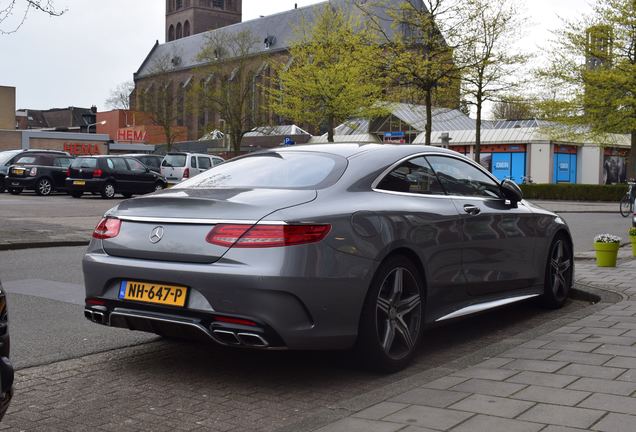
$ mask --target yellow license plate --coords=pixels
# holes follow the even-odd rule
[[[153,283],[133,281],[128,281],[124,280],[121,283],[118,297],[123,300],[129,300],[148,303],[181,307],[185,306],[187,296],[188,288],[180,286],[166,285],[159,283]]]
[[[22,175],[23,174],[25,170],[21,169],[14,169],[13,172],[18,175]]]
[[[75,185],[82,186],[86,184],[86,182],[84,181],[73,181],[73,185]]]

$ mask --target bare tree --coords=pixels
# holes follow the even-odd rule
[[[106,105],[112,109],[121,109],[126,110],[130,109],[130,96],[135,88],[134,82],[130,81],[126,81],[116,86],[111,92],[109,97],[105,101]]]
[[[520,96],[507,96],[495,102],[492,107],[492,114],[495,120],[522,120],[531,119],[537,117],[537,114],[532,102]]]
[[[5,35],[17,32],[22,26],[26,20],[30,12],[35,11],[41,12],[51,16],[62,16],[67,10],[58,10],[55,6],[53,0],[3,0],[0,4],[0,33]]]
[[[149,116],[153,124],[162,128],[165,138],[168,152],[170,152],[179,132],[177,125],[178,114],[174,104],[174,98],[175,90],[173,81],[169,73],[174,69],[171,56],[167,55],[159,58],[154,61],[151,67],[151,74],[154,75],[152,82],[152,91],[149,96],[151,98],[146,102],[145,111]]]

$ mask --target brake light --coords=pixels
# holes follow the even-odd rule
[[[30,170],[29,174],[31,177],[35,177],[37,174],[37,169],[38,168],[34,167]]]
[[[221,224],[214,227],[206,237],[206,241],[212,244],[228,247],[245,248],[259,248],[280,247],[298,245],[312,243],[320,241],[327,235],[331,228],[331,225],[257,225],[252,227],[251,225],[239,225]]]
[[[231,324],[243,325],[248,326],[258,326],[255,322],[248,320],[238,318],[228,317],[216,316],[214,319],[219,322]]]
[[[190,173],[189,168],[185,168],[183,174],[183,178],[186,179],[190,177]]]
[[[67,172],[66,173],[67,177],[70,177],[71,175],[71,169],[69,168],[67,168]]]
[[[92,174],[92,175],[94,178],[98,178],[102,177],[103,173],[104,172],[100,169],[95,169]]]
[[[106,301],[102,299],[92,298],[86,298],[85,301],[86,305],[95,306],[102,306],[106,305]]]
[[[99,223],[95,229],[93,233],[93,238],[98,239],[108,239],[116,237],[119,233],[121,225],[121,220],[113,218],[103,218]]]

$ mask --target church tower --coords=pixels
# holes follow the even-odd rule
[[[171,41],[192,35],[238,23],[242,21],[242,0],[166,0],[166,41]]]

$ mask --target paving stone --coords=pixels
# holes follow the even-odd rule
[[[548,387],[530,386],[525,389],[517,393],[513,397],[516,399],[559,405],[574,406],[590,395],[589,392],[564,389],[559,389]]]
[[[525,348],[515,348],[507,351],[499,356],[520,359],[526,359],[543,360],[555,354],[559,350],[549,349],[545,349],[541,348],[537,349]]]
[[[580,407],[596,409],[625,414],[636,414],[636,398],[597,393],[592,395],[581,403]]]
[[[436,389],[445,390],[450,388],[469,379],[466,377],[446,376],[433,381],[422,386],[424,387]]]
[[[372,420],[378,420],[402,409],[407,407],[408,405],[399,403],[387,402],[382,402],[359,412],[353,415],[354,417]]]
[[[636,330],[636,323],[618,322],[620,323],[616,323],[612,328],[619,328],[631,330]]]
[[[558,405],[538,404],[518,417],[521,420],[540,422],[548,424],[580,428],[588,428],[604,415],[605,411],[600,411],[582,408],[568,407]]]
[[[617,356],[608,361],[604,366],[615,367],[632,369],[636,369],[636,358],[630,357],[625,357]]]
[[[548,339],[552,342],[553,341],[576,342],[580,341],[592,335],[591,334],[575,333],[557,333],[552,335],[542,336],[542,338]],[[545,345],[542,346],[545,347]]]
[[[564,333],[572,333],[576,332],[582,328],[581,326],[565,326],[560,328],[549,333],[547,334]]]
[[[319,429],[315,432],[394,432],[403,428],[403,425],[399,424],[362,419],[352,418],[346,418]]]
[[[506,369],[520,370],[540,372],[554,372],[562,368],[568,364],[565,362],[554,361],[544,360],[530,360],[522,359],[520,360],[515,360],[505,366]]]
[[[598,354],[581,352],[573,351],[561,351],[548,359],[553,360],[569,362],[580,364],[601,365],[605,363],[613,357],[611,355],[603,354]]]
[[[506,397],[511,395],[526,387],[526,385],[513,383],[478,379],[471,379],[451,388],[454,390],[465,392],[496,396]]]
[[[616,379],[620,381],[636,382],[636,369],[632,369],[628,370],[623,374]]]
[[[517,420],[506,419],[482,415],[478,415],[452,429],[452,432],[536,432],[542,429],[546,425],[535,423],[525,422]]]
[[[618,345],[613,345],[607,344],[601,346],[593,352],[604,354],[609,354],[617,356],[636,357],[636,347],[630,347]]]
[[[625,369],[609,367],[588,365],[570,364],[558,372],[567,375],[574,375],[583,377],[613,379],[625,372]]]
[[[547,427],[548,428],[542,430],[541,432],[581,432],[585,430],[583,429],[573,428],[561,426],[557,426],[551,425]]]
[[[544,347],[546,349],[551,349],[572,351],[591,352],[597,348],[602,344],[581,342],[575,342],[557,341],[549,344]]]
[[[476,368],[489,368],[494,369],[499,368],[509,363],[514,360],[509,358],[505,358],[495,357],[496,358],[491,358],[484,361],[474,366]]]
[[[519,346],[519,348],[529,348],[533,349],[542,347],[550,342],[549,340],[544,340],[536,339],[524,343]]]
[[[636,338],[636,330],[627,330],[627,332],[623,334],[623,336]],[[619,330],[621,329],[616,329]]]
[[[618,328],[610,328],[588,327],[584,327],[577,331],[577,333],[581,333],[600,336],[619,336],[624,334],[629,330]]]
[[[416,426],[409,426],[404,429],[401,429],[400,432],[439,432],[432,429],[424,428]]]
[[[454,403],[469,396],[470,394],[453,391],[424,388],[417,388],[390,399],[391,402],[429,406],[441,408],[445,408]]]
[[[610,336],[607,335],[603,336],[591,336],[583,340],[586,342],[608,344],[631,346],[636,343],[636,338],[632,337],[618,336]]]
[[[506,381],[508,382],[546,386],[548,387],[563,388],[580,377],[573,376],[536,372],[522,372],[510,378]]]
[[[530,402],[520,401],[492,396],[475,394],[449,407],[453,409],[477,413],[494,415],[502,417],[513,418],[535,405]]]
[[[593,427],[593,429],[598,431],[605,432],[633,432],[636,428],[636,416],[621,414],[610,413]]]
[[[567,388],[570,389],[587,391],[612,394],[626,396],[628,396],[636,392],[636,383],[624,382],[614,380],[610,380],[594,378],[581,378],[568,386]]]
[[[462,377],[471,378],[476,378],[503,381],[518,373],[515,371],[500,369],[478,368],[470,368],[461,371],[455,372],[454,375]]]
[[[440,430],[446,430],[451,428],[473,416],[473,414],[469,413],[431,407],[413,405],[384,418],[384,420],[394,422],[405,424],[410,424],[426,428],[430,428]]]

